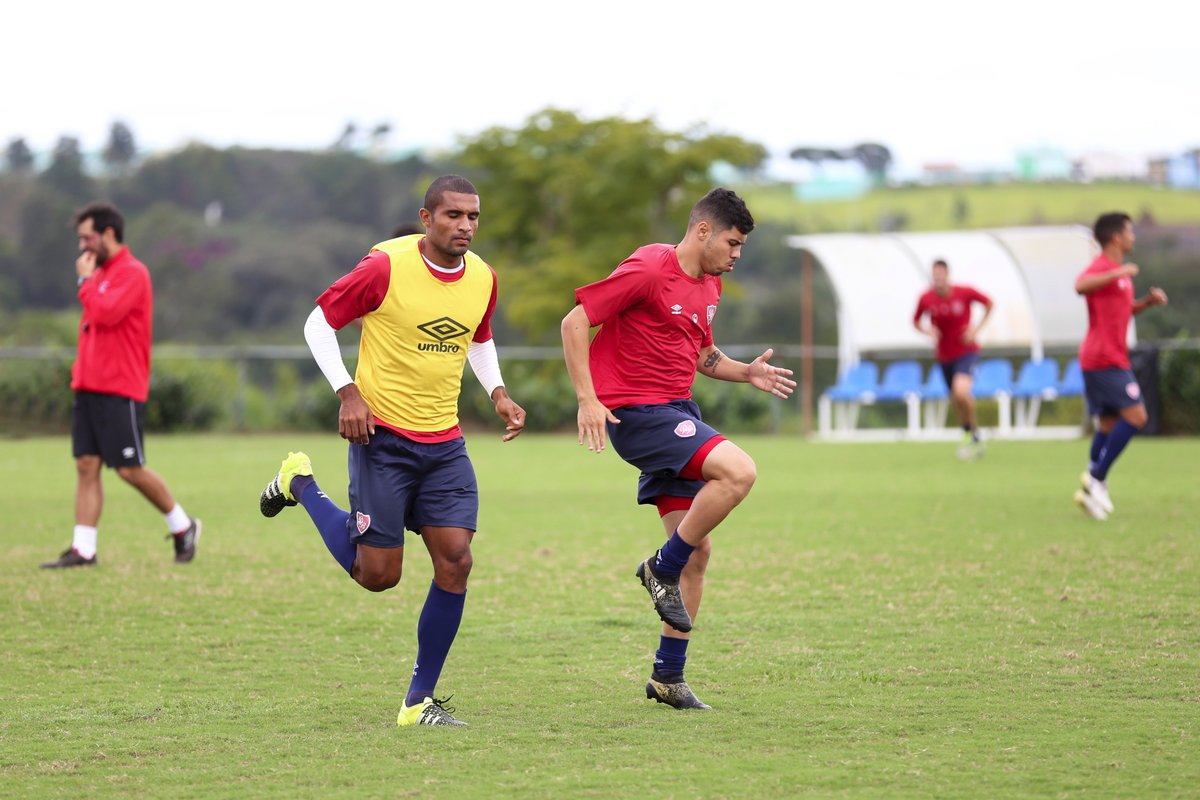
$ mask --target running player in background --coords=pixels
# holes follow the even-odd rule
[[[1149,420],[1139,385],[1131,369],[1127,343],[1130,318],[1153,306],[1168,304],[1167,294],[1154,286],[1145,297],[1135,299],[1132,279],[1140,270],[1135,263],[1123,263],[1136,241],[1130,215],[1120,212],[1102,214],[1094,224],[1093,233],[1102,251],[1076,279],[1075,290],[1087,299],[1088,329],[1080,348],[1079,355],[1089,413],[1096,418],[1094,437],[1091,444],[1089,466],[1081,475],[1082,489],[1075,491],[1074,502],[1083,512],[1101,521],[1114,511],[1107,484],[1109,470],[1131,439]]]
[[[963,432],[963,441],[958,450],[959,458],[977,458],[985,452],[978,428],[973,393],[974,376],[979,360],[979,346],[976,340],[978,333],[990,315],[994,303],[988,296],[970,286],[950,284],[948,262],[939,259],[933,263],[931,271],[932,286],[919,299],[913,318],[914,327],[934,340],[936,359],[940,366]],[[984,312],[978,323],[971,324],[972,302],[984,305]],[[927,314],[929,319],[928,324],[923,320]]]

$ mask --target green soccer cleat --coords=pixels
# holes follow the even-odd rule
[[[683,710],[693,709],[698,710],[712,710],[710,706],[699,700],[685,681],[672,683],[660,682],[653,675],[646,685],[646,696],[648,700],[654,700],[658,703],[666,704],[676,709]]]
[[[397,718],[397,726],[418,725],[469,726],[466,722],[459,720],[451,715],[455,708],[445,706],[451,697],[440,700],[428,697],[421,702],[413,706],[402,706]]]
[[[285,507],[298,505],[290,490],[291,481],[298,476],[313,476],[311,461],[308,456],[302,452],[289,452],[288,456],[283,462],[277,475],[260,494],[260,510],[263,516],[268,517],[277,516]]]

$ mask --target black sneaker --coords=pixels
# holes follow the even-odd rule
[[[686,609],[681,596],[678,577],[671,579],[661,577],[654,572],[653,565],[658,552],[640,564],[636,571],[636,575],[650,594],[656,610],[662,621],[681,632],[689,632],[692,628],[692,621]]]
[[[57,560],[42,563],[39,568],[46,569],[55,569],[73,567],[90,566],[94,566],[98,563],[95,555],[89,558],[83,557],[77,550],[72,547],[64,551]]]
[[[646,686],[646,693],[647,699],[652,699],[659,703],[666,704],[676,709],[685,710],[689,709],[704,710],[712,710],[710,706],[699,700],[692,691],[686,681],[668,682],[661,681],[657,675],[652,675]]]
[[[167,534],[173,540],[176,563],[187,563],[193,560],[198,540],[201,536],[202,524],[198,519],[192,519],[189,528],[179,534]]]

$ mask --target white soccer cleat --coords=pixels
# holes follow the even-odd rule
[[[1086,470],[1081,476],[1080,480],[1085,492],[1095,499],[1108,515],[1114,511],[1114,506],[1110,498],[1106,482],[1097,479]]]
[[[1074,494],[1073,500],[1076,506],[1080,508],[1083,512],[1094,519],[1101,521],[1106,520],[1108,515],[1106,511],[1092,495],[1082,490],[1077,490]]]

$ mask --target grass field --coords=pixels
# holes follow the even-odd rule
[[[344,446],[333,435],[153,438],[149,458],[206,528],[195,563],[176,567],[159,516],[109,473],[98,568],[63,572],[36,569],[69,543],[74,472],[65,438],[2,442],[0,796],[5,798],[378,797],[516,798],[927,797],[1195,797],[1200,783],[1200,597],[1195,440],[1135,440],[1111,477],[1117,513],[1104,525],[1083,518],[1069,502],[1086,451],[1084,442],[995,443],[980,463],[958,463],[951,445],[819,445],[788,438],[743,438],[761,470],[754,492],[717,533],[707,592],[691,648],[688,679],[713,712],[677,712],[641,699],[659,626],[632,570],[662,540],[653,511],[633,506],[634,474],[611,453],[587,455],[568,438],[528,436],[501,447],[498,434],[470,437],[484,503],[466,616],[440,685],[470,729],[397,729],[394,719],[411,671],[416,619],[431,573],[422,547],[409,547],[405,578],[397,590],[377,595],[361,590],[332,562],[300,508],[266,521],[257,513],[257,495],[287,449],[307,449],[330,496],[345,502]]]
[[[855,231],[876,231],[881,218],[903,216],[906,230],[948,230],[1053,223],[1091,225],[1099,209],[1123,209],[1137,218],[1148,216],[1163,225],[1195,225],[1200,218],[1200,191],[1167,189],[1132,183],[1077,184],[1073,183],[1013,183],[1009,184],[888,188],[872,191],[856,199],[801,202],[788,186],[749,187],[742,191],[757,218],[791,224],[803,219],[806,230],[816,232]],[[956,214],[961,207],[966,217]]]

